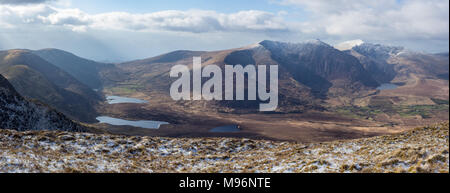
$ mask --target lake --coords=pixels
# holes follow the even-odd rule
[[[377,90],[392,90],[397,88],[398,86],[399,85],[388,83],[383,83],[385,84],[381,84],[378,88],[377,86]]]
[[[146,120],[132,121],[121,119],[105,116],[101,116],[96,118],[101,123],[106,123],[111,125],[122,126],[127,126],[125,125],[131,126],[144,128],[149,129],[159,129],[161,125],[168,124],[167,122],[155,121]]]
[[[241,130],[239,126],[237,125],[226,125],[228,126],[223,126],[214,128],[210,130],[210,132],[219,133],[225,133],[236,132],[240,132]]]
[[[108,96],[106,97],[108,104],[112,104],[129,103],[148,103],[148,101],[135,98],[126,97],[114,96]]]
[[[101,116],[96,118],[100,123],[104,123],[112,125],[121,126],[130,126],[143,128],[150,129],[159,129],[161,125],[165,124],[169,124],[170,123],[158,121],[144,120],[133,121],[116,118],[111,117],[107,116]],[[114,96],[108,96],[106,97],[108,104],[133,103],[148,103],[148,101],[135,98],[126,97]]]

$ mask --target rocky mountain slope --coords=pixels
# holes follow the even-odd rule
[[[59,113],[44,105],[31,102],[25,99],[18,94],[13,87],[4,77],[0,75],[0,128],[5,129],[13,129],[21,131],[28,130],[58,130],[79,132],[82,131],[86,131],[86,128],[72,121],[64,116],[63,114]]]
[[[359,62],[357,59],[346,54],[319,40],[305,42],[296,44],[270,41],[267,40],[260,43],[263,47],[271,52],[271,58],[286,68],[291,72],[294,78],[301,83],[306,85],[312,89],[313,91],[326,93],[330,87],[334,86],[339,87],[344,87],[347,85],[338,85],[342,83],[350,85],[357,83],[369,87],[376,87],[378,84]]]
[[[305,144],[225,138],[171,138],[147,137],[133,137],[52,131],[34,131],[20,132],[8,130],[0,130],[0,172],[278,172],[445,172],[449,173],[449,124],[445,123],[429,127],[420,128],[400,134],[355,140]]]
[[[90,88],[74,78],[68,73],[36,55],[31,50],[10,50],[6,51],[0,51],[0,72],[14,87],[22,96],[38,100],[53,107],[59,111],[75,119],[82,121],[95,121],[96,111],[94,107],[97,103],[101,101],[102,97],[95,92]]]

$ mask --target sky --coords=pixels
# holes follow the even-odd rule
[[[449,0],[272,0],[167,0],[163,1],[149,0],[145,1],[137,0],[120,1],[112,0],[0,0],[0,50],[20,48],[32,49],[53,48],[62,49],[83,57],[99,61],[117,62],[151,57],[176,50],[220,50],[245,46],[264,40],[272,40],[296,43],[313,39],[319,39],[331,45],[350,45],[354,42],[365,42],[399,46],[415,51],[434,53],[449,51]]]

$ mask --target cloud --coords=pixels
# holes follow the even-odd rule
[[[396,38],[413,39],[448,39],[449,29],[449,0],[429,0],[431,1],[415,0],[402,1],[394,0],[335,0],[331,1],[327,0],[316,0],[312,1],[306,0],[282,0],[278,2],[282,5],[297,6],[308,11],[311,15],[311,20],[304,24],[303,28],[316,29],[316,32],[321,32],[333,36],[360,38],[366,39],[376,37],[380,39],[392,39]]]
[[[0,4],[18,5],[29,4],[38,4],[52,1],[54,0],[0,0]]]
[[[279,4],[293,6],[298,6],[310,13],[308,21],[298,22],[284,20],[290,14],[285,12],[276,14],[257,10],[248,10],[225,14],[209,10],[190,10],[186,11],[170,10],[139,14],[124,12],[111,12],[96,14],[88,14],[79,9],[57,8],[47,4],[27,5],[0,5],[0,23],[9,28],[29,24],[38,24],[46,26],[61,26],[79,32],[86,32],[90,30],[115,30],[138,31],[164,31],[198,33],[215,32],[288,32],[309,35],[315,35],[319,37],[330,36],[343,39],[370,39],[374,37],[385,40],[396,38],[409,39],[448,39],[449,30],[449,0],[432,0],[428,1],[416,0],[403,1],[393,0],[330,0],[279,0]]]
[[[49,3],[21,4],[4,4],[2,0],[0,6],[0,41],[3,49],[16,48],[37,48],[54,47],[74,51],[88,57],[100,59],[108,59],[118,56],[131,59],[151,56],[178,49],[213,50],[242,46],[266,39],[295,42],[318,38],[330,44],[337,44],[344,41],[361,39],[366,42],[399,45],[416,50],[432,52],[441,52],[448,51],[449,19],[449,0],[376,0],[313,0],[270,0],[289,7],[288,11],[270,12],[258,10],[245,10],[232,13],[223,13],[211,10],[169,10],[146,13],[110,12],[91,14],[79,9],[73,8],[69,1],[60,0]],[[347,42],[349,47],[356,42]]]
[[[171,10],[140,14],[136,14],[124,12],[112,12],[97,14],[88,14],[78,9],[65,9],[57,8],[47,5],[39,4],[41,5],[23,6],[0,6],[0,22],[15,26],[29,24],[38,24],[52,26],[63,26],[81,32],[91,29],[111,30],[146,31],[169,31],[199,33],[221,31],[228,31],[232,32],[243,31],[261,32],[274,31],[284,31],[288,30],[287,25],[279,15],[267,12],[255,10],[250,10],[227,14],[204,10],[193,10],[185,11]]]
[[[365,42],[362,40],[358,39],[356,40],[351,40],[340,43],[334,46],[336,49],[343,50],[348,50],[356,46],[363,44]]]

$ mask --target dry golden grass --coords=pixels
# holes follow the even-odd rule
[[[6,130],[0,130],[0,172],[137,172],[141,173],[154,172],[200,172],[204,173],[215,172],[386,172],[449,172],[449,123],[445,123],[417,129],[399,134],[362,139],[321,143],[298,143],[226,138],[171,138],[104,135],[84,133],[75,133],[52,131],[33,131],[21,132]]]

